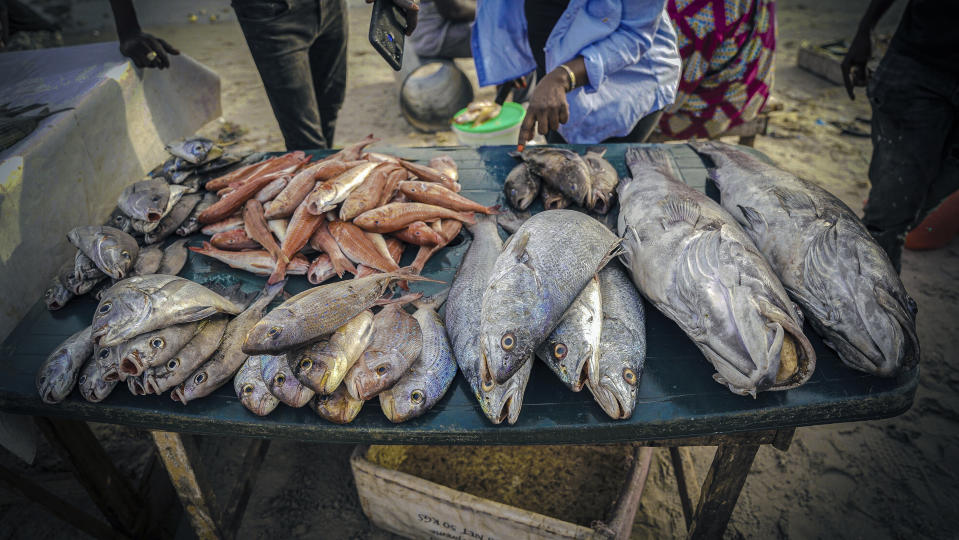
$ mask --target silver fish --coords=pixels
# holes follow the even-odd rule
[[[494,266],[487,289],[483,296],[480,329],[485,368],[497,383],[504,384],[533,354],[535,349],[556,327],[565,311],[594,275],[610,260],[620,241],[611,231],[585,214],[569,210],[550,210],[534,215],[523,224],[505,245]]]
[[[139,248],[134,238],[120,230],[106,226],[84,226],[75,228],[67,234],[68,240],[94,262],[99,269],[113,279],[122,279],[130,274],[139,252]]]
[[[119,364],[119,371],[130,376],[140,376],[146,368],[163,364],[179,352],[193,337],[198,330],[199,322],[192,322],[171,326],[142,334],[126,342]]]
[[[168,275],[175,275],[179,274],[185,264],[188,257],[188,251],[186,245],[187,239],[182,239],[173,242],[166,247],[163,251],[163,255],[157,273]]]
[[[332,333],[329,337],[288,353],[288,360],[295,376],[303,384],[321,394],[330,394],[338,387],[349,370],[368,346],[373,335],[373,313],[369,310],[365,310]]]
[[[234,389],[239,400],[247,409],[259,416],[266,416],[278,406],[279,400],[271,393],[262,377],[261,359],[265,357],[258,355],[247,357],[245,362],[234,378]]]
[[[170,185],[162,178],[152,178],[133,183],[125,188],[118,199],[118,206],[121,211],[132,219],[149,222],[156,222],[160,220],[167,206],[170,196]]]
[[[642,299],[619,262],[613,262],[599,272],[599,282],[602,299],[602,332],[596,382],[587,382],[587,387],[596,401],[612,419],[625,419],[631,416],[635,406],[646,355],[645,313]]]
[[[484,414],[496,425],[505,420],[512,424],[517,421],[522,406],[523,396],[532,366],[530,361],[523,362],[519,370],[504,384],[498,385],[482,367],[480,334],[476,331],[480,327],[481,316],[480,305],[497,257],[502,250],[502,243],[497,228],[495,217],[478,215],[476,225],[468,226],[472,237],[472,241],[453,279],[446,304],[445,321],[457,364],[469,383]]]
[[[175,232],[180,225],[184,222],[201,199],[201,195],[197,194],[185,194],[174,204],[169,213],[162,217],[155,229],[150,232],[145,234],[144,241],[147,244],[153,244],[161,241]]]
[[[145,246],[141,248],[134,266],[134,270],[133,274],[137,276],[142,276],[156,273],[160,265],[163,255],[163,251],[157,246]]]
[[[106,398],[113,390],[118,383],[116,380],[109,382],[103,379],[98,363],[93,359],[89,359],[83,366],[80,371],[77,381],[77,387],[84,399],[89,402],[99,402]]]
[[[78,373],[85,362],[92,357],[93,349],[93,343],[91,333],[91,327],[86,327],[68,338],[62,343],[45,359],[36,376],[36,384],[40,397],[45,403],[54,404],[63,401],[72,390],[77,380]]]
[[[105,292],[95,312],[93,321],[94,337],[99,339],[100,346],[110,346],[128,340],[134,336],[176,324],[198,321],[218,313],[236,314],[242,311],[242,307],[192,281],[174,276],[156,274],[145,276],[135,276],[119,282]]]
[[[301,383],[296,377],[288,364],[286,355],[260,355],[261,375],[270,391],[275,397],[288,406],[296,408],[306,405],[314,395],[314,391]]]
[[[456,373],[456,361],[442,320],[436,312],[446,297],[446,293],[427,300],[412,303],[418,310],[412,315],[419,325],[422,335],[422,348],[419,356],[412,364],[407,372],[390,388],[378,394],[381,408],[388,419],[395,423],[403,422],[422,415],[431,408],[447,393]]]
[[[519,210],[526,210],[536,198],[540,191],[541,185],[541,179],[537,176],[530,173],[529,168],[525,162],[517,165],[510,171],[504,182],[504,191],[511,206]]]
[[[729,145],[718,143],[698,143],[691,146],[694,150],[711,158],[717,167],[709,173],[721,190],[723,205],[743,227],[778,275],[790,296],[800,304],[813,326],[847,366],[876,375],[890,377],[915,366],[919,362],[920,349],[915,320],[917,309],[915,302],[907,293],[894,267],[852,210],[833,195],[818,186],[761,161]]]
[[[203,195],[201,200],[193,209],[189,215],[177,229],[176,234],[180,236],[188,236],[200,230],[200,224],[197,217],[205,210],[214,204],[218,199],[214,193],[207,192]]]
[[[109,226],[113,227],[127,233],[132,231],[132,219],[117,207],[103,224]]]
[[[165,150],[174,156],[182,159],[190,164],[197,165],[215,160],[223,155],[223,149],[212,141],[208,139],[200,137],[190,137],[172,142],[165,145]]]
[[[579,392],[587,382],[598,383],[600,346],[602,325],[602,300],[598,278],[594,275],[562,316],[560,322],[549,336],[536,350],[536,354],[573,392]]]
[[[44,294],[44,300],[47,307],[51,311],[60,309],[65,306],[67,302],[72,299],[74,295],[60,280],[58,276],[54,276]]]
[[[310,403],[310,407],[321,417],[328,421],[339,424],[346,424],[355,419],[364,405],[365,401],[356,399],[351,396],[344,385],[340,385],[332,394],[326,395],[317,394]]]
[[[815,353],[802,331],[801,315],[790,301],[778,279],[742,228],[718,204],[681,181],[667,152],[661,149],[629,148],[625,158],[633,178],[623,178],[617,188],[620,204],[618,231],[624,236],[625,260],[633,281],[646,298],[671,319],[689,336],[717,371],[713,378],[737,394],[755,396],[759,391],[792,389],[808,380],[815,366]]]
[[[590,170],[583,158],[577,153],[567,149],[544,146],[529,146],[521,154],[522,159],[528,166],[531,173],[541,178],[543,182],[553,187],[579,206],[592,207],[591,178]]]
[[[144,384],[148,389],[149,393],[160,394],[184,381],[216,351],[220,344],[229,320],[227,316],[215,316],[201,321],[194,337],[172,357],[166,360],[165,363],[148,368],[143,374]]]
[[[583,158],[589,169],[591,177],[591,189],[589,209],[601,214],[605,214],[611,209],[615,195],[615,189],[619,182],[619,176],[615,168],[603,157],[606,151],[606,147],[589,147]]]
[[[210,394],[233,377],[237,370],[241,367],[247,356],[241,349],[245,337],[256,322],[262,318],[269,304],[284,288],[287,281],[283,280],[266,286],[254,302],[228,324],[219,347],[207,363],[201,366],[182,383],[171,392],[171,398],[185,405],[190,401]]]
[[[373,336],[369,345],[346,375],[343,382],[351,396],[356,399],[366,400],[393,386],[400,377],[407,371],[414,360],[419,356],[422,346],[422,332],[417,322],[397,304],[389,304],[373,318]]]

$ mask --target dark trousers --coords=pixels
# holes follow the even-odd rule
[[[939,204],[959,187],[959,75],[929,67],[890,48],[869,83],[868,92],[872,107],[872,132],[873,152],[869,170],[869,177],[872,185],[862,220],[880,246],[886,251],[897,271],[901,269],[901,254],[906,234],[917,225]]]
[[[232,4],[265,88],[288,150],[332,147],[337,117],[344,100],[346,85],[347,10],[345,0],[233,0]]]
[[[649,114],[639,119],[633,129],[627,135],[620,137],[610,137],[600,142],[605,143],[644,143],[658,123],[663,111],[661,110]],[[546,136],[547,142],[553,144],[564,144],[568,142],[556,131],[549,131]]]

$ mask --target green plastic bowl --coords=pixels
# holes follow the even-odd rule
[[[476,146],[506,144],[515,144],[518,136],[520,127],[526,112],[522,105],[514,102],[508,102],[503,104],[499,115],[477,127],[466,125],[451,124],[452,128],[461,144],[469,146]],[[466,108],[456,112],[456,116],[465,112]]]

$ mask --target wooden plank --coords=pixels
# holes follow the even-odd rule
[[[175,490],[155,448],[141,481],[139,491],[146,505],[138,525],[136,538],[161,539],[174,537],[178,521],[183,512]]]
[[[680,499],[686,525],[688,529],[692,521],[695,510],[693,500],[698,500],[699,490],[700,486],[696,478],[696,473],[691,455],[689,449],[685,447],[669,447],[669,452],[673,469],[677,482],[678,492]]]
[[[150,431],[164,465],[197,537],[202,540],[223,538],[214,518],[213,508],[215,504],[214,496],[198,483],[196,474],[190,460],[179,433],[159,431]]]
[[[261,466],[264,461],[269,449],[270,439],[255,439],[249,445],[243,463],[237,476],[238,480],[234,486],[227,504],[222,514],[221,521],[223,528],[224,538],[230,539],[235,538],[239,529]]]
[[[135,531],[140,512],[143,507],[143,501],[127,480],[117,469],[86,423],[81,421],[38,417],[35,420],[41,431],[61,456],[72,468],[77,479],[112,526],[118,530],[128,535]]]
[[[114,540],[130,538],[118,531],[53,493],[22,477],[12,470],[0,464],[0,480],[32,501],[40,505],[50,513],[68,524],[93,537],[106,540]]]
[[[703,484],[696,510],[687,532],[687,539],[713,539],[722,537],[759,447],[758,445],[735,446],[731,445],[722,445],[717,448],[711,467]]]
[[[650,467],[653,453],[653,449],[649,447],[636,447],[633,458],[633,465],[629,477],[625,483],[617,500],[616,508],[608,527],[614,535],[616,540],[625,540],[630,538],[634,520],[644,490]]]

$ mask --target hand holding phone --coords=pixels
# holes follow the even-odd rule
[[[370,42],[374,48],[397,72],[401,69],[405,35],[410,35],[416,27],[419,7],[418,0],[365,0],[369,3],[373,3],[369,35]]]

